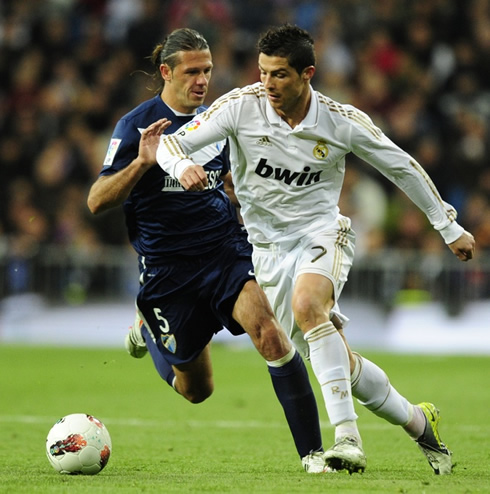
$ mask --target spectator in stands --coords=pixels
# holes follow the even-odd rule
[[[489,12],[485,2],[470,0],[466,2],[405,2],[402,10],[394,2],[365,2],[342,0],[300,2],[307,17],[296,17],[298,2],[290,0],[266,0],[177,2],[159,1],[151,22],[169,33],[171,8],[185,10],[188,21],[212,24],[219,46],[214,52],[219,65],[209,102],[230,89],[257,81],[256,60],[246,56],[260,31],[281,17],[281,22],[311,22],[310,11],[320,12],[313,32],[318,39],[319,78],[316,84],[327,92],[330,87],[340,102],[351,103],[372,114],[375,121],[389,135],[421,117],[425,126],[418,130],[413,141],[415,155],[422,134],[436,136],[437,154],[441,157],[429,172],[445,194],[448,190],[444,181],[450,144],[457,144],[459,155],[469,148],[463,142],[477,142],[475,150],[482,149],[478,163],[473,159],[470,174],[447,196],[463,214],[467,201],[486,169],[480,158],[485,156],[485,138],[478,127],[487,126],[490,118],[488,91]],[[75,114],[89,126],[94,135],[83,143],[103,157],[100,141],[105,141],[118,117],[144,99],[145,80],[135,67],[145,70],[144,61],[134,58],[137,43],[129,36],[130,28],[141,31],[138,22],[148,18],[142,0],[32,1],[7,0],[0,3],[0,170],[3,179],[0,190],[6,192],[6,182],[21,176],[30,178],[37,197],[49,197],[49,201],[38,204],[41,210],[61,206],[60,196],[47,196],[45,187],[34,174],[33,161],[64,134],[66,122]],[[373,28],[383,34],[392,54],[387,75],[366,62],[366,51],[371,51]],[[472,106],[470,111],[484,118],[481,124],[461,127],[460,114],[452,109]],[[91,217],[90,222],[98,233],[101,250],[105,245],[106,221]],[[75,166],[90,169],[90,178],[83,185],[87,190],[96,173],[84,155]],[[403,103],[407,91],[413,92],[421,102],[415,109]],[[2,218],[10,207],[6,193],[0,199]],[[15,233],[15,225],[4,221],[4,237]],[[122,228],[111,243],[127,244]],[[403,109],[403,118],[389,118],[392,108]],[[46,215],[50,232],[55,231],[56,217]],[[334,40],[319,40],[334,30]],[[388,197],[395,195],[394,189],[384,187]],[[42,241],[49,244],[57,240],[49,235]],[[334,42],[336,59],[329,59]],[[394,247],[388,239],[385,247]]]

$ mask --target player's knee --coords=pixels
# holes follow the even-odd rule
[[[194,404],[198,404],[204,402],[211,394],[212,393],[207,394],[197,393],[192,393],[194,394],[189,394],[186,398],[190,403]]]
[[[292,307],[295,320],[301,329],[311,326],[315,326],[320,319],[323,320],[326,316],[324,307],[319,307],[308,297],[297,296],[293,298]]]
[[[188,401],[193,404],[198,404],[203,402],[212,395],[214,389],[214,385],[212,381],[204,383],[200,383],[199,385],[181,386],[177,385],[176,390]]]
[[[198,404],[203,402],[212,395],[213,391],[213,387],[209,388],[196,390],[191,390],[186,392],[184,396],[190,403],[194,404]]]
[[[291,345],[285,333],[275,324],[270,324],[261,328],[253,342],[255,346],[263,358],[268,361],[273,361],[282,358],[290,350]]]

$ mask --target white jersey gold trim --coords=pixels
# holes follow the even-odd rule
[[[311,104],[305,119],[293,129],[271,108],[263,84],[257,83],[230,92],[221,97],[204,112],[196,116],[192,128],[182,128],[173,135],[163,135],[156,155],[160,166],[177,179],[189,163],[189,156],[202,146],[229,137],[233,180],[250,240],[254,245],[279,244],[293,244],[304,237],[334,226],[339,214],[338,204],[344,176],[346,155],[352,153],[368,163],[403,190],[426,215],[435,229],[440,231],[447,243],[455,240],[464,231],[456,222],[456,211],[452,206],[444,202],[430,178],[415,160],[386,137],[365,113],[350,105],[341,104],[311,89]]]

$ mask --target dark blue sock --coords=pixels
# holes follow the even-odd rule
[[[300,355],[296,352],[292,360],[280,368],[268,366],[275,392],[282,406],[298,452],[301,458],[313,451],[322,451],[322,442],[317,405],[305,365]]]
[[[161,377],[171,386],[175,377],[175,374],[171,365],[167,361],[149,334],[149,331],[144,324],[141,328],[142,334],[149,352],[152,358],[155,367]]]

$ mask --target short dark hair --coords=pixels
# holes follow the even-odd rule
[[[279,56],[287,59],[290,66],[294,68],[299,74],[308,66],[314,66],[316,63],[316,59],[313,39],[307,31],[302,29],[297,26],[289,24],[285,24],[281,26],[270,28],[267,32],[262,35],[257,43],[258,51],[268,56]]]
[[[195,30],[188,28],[180,28],[173,31],[164,39],[162,43],[157,44],[153,50],[150,59],[155,68],[154,79],[160,83],[160,87],[155,91],[160,93],[163,89],[164,83],[160,73],[160,64],[167,64],[172,71],[179,62],[178,55],[178,51],[194,51],[209,50],[209,46],[207,41],[202,34]]]

